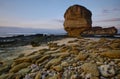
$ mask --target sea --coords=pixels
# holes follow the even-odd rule
[[[67,33],[65,31],[60,29],[58,30],[44,30],[40,31],[42,30],[32,31],[27,31],[29,32],[25,31],[21,30],[23,31],[11,31],[13,32],[10,31],[6,32],[8,31],[3,31],[2,29],[2,32],[0,28],[0,37],[9,37],[21,35],[27,36],[28,35],[42,34],[47,34],[48,35],[52,34],[57,35],[65,35]],[[113,36],[116,37],[120,37],[120,29],[119,29],[117,34]],[[96,35],[98,37],[101,35]]]

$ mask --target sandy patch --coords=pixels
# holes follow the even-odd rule
[[[68,44],[69,41],[73,41],[78,39],[76,38],[66,38],[61,40],[55,41],[53,42],[56,43],[59,45]]]
[[[17,57],[21,54],[27,55],[33,53],[35,51],[37,51],[41,49],[46,49],[44,48],[48,49],[48,46],[45,46],[33,47],[30,45],[25,46],[15,47],[2,49],[0,53],[0,60],[4,61],[9,60],[11,60]]]

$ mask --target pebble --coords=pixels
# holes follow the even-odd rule
[[[61,63],[61,66],[66,67],[69,65],[67,61],[66,63],[65,61]]]

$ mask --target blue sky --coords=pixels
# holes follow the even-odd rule
[[[63,28],[64,14],[67,8],[72,5],[77,4],[82,5],[89,9],[91,12],[92,10],[92,21],[93,21],[92,25],[95,26],[105,26],[103,27],[115,26],[118,28],[120,28],[120,0],[0,0],[0,26],[5,27],[17,27],[30,28],[34,28],[51,29],[59,29]]]

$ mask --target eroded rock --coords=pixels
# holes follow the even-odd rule
[[[90,28],[91,28],[92,21],[91,18],[92,14],[88,9],[83,6],[79,5],[72,5],[74,6],[70,6],[66,11],[64,15],[65,20],[64,24],[64,28],[68,33],[69,36],[80,36],[81,33],[86,30]]]
[[[92,27],[91,29],[87,30],[82,33],[84,35],[112,35],[117,34],[117,29],[114,27],[103,28],[101,27]]]

